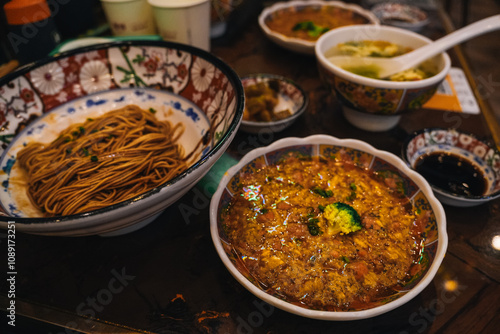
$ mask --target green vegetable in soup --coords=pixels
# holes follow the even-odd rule
[[[384,41],[374,40],[376,41],[366,40],[361,41],[350,41],[339,44],[327,53],[330,55],[350,55],[354,57],[380,57],[389,58],[401,55],[411,51],[411,48]],[[438,72],[435,65],[431,60],[423,63],[416,68],[410,69],[396,74],[383,80],[396,81],[415,81],[425,79],[435,75]],[[347,67],[343,67],[343,69],[355,74],[374,79],[382,79],[379,77],[380,69],[375,65],[362,65],[364,66]]]
[[[332,204],[327,205],[323,213],[324,216],[327,221],[327,230],[328,234],[332,235],[340,233],[341,234],[346,234],[360,230],[363,226],[362,227],[361,219],[358,213],[354,208],[347,204],[341,202],[337,202]]]
[[[355,74],[360,75],[366,77],[377,79],[379,78],[380,69],[378,66],[374,65],[363,65],[365,66],[349,67],[343,67],[343,70],[344,69]]]

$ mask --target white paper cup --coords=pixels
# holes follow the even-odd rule
[[[210,51],[210,0],[147,0],[153,9],[153,13],[158,31],[160,35],[164,40],[187,44],[209,51]]]
[[[152,9],[147,0],[100,0],[113,35],[118,36],[126,36],[149,35],[156,34],[156,29],[153,16]]]

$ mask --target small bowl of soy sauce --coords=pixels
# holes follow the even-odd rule
[[[423,176],[430,184],[437,198],[444,204],[461,207],[469,207],[479,205],[496,198],[500,197],[500,153],[495,146],[485,141],[478,139],[475,135],[454,129],[430,128],[417,131],[407,137],[402,148],[402,157],[409,166]]]

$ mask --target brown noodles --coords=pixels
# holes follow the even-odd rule
[[[108,112],[99,118],[88,119],[83,123],[73,125],[62,131],[58,138],[49,144],[36,142],[30,143],[18,153],[17,160],[27,175],[28,183],[28,195],[33,204],[47,216],[69,215],[86,212],[106,207],[132,198],[158,186],[173,178],[187,168],[183,148],[177,142],[184,130],[182,123],[174,125],[167,121],[158,121],[152,111],[145,111],[133,104],[123,108]]]

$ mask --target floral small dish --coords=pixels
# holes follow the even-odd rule
[[[307,108],[308,104],[308,97],[305,91],[295,82],[287,78],[278,75],[268,74],[255,74],[241,78],[244,89],[247,92],[258,84],[270,87],[269,91],[275,94],[273,106],[274,112],[287,111],[287,116],[281,119],[265,121],[259,121],[252,117],[248,116],[248,107],[251,101],[246,95],[246,106],[240,128],[240,130],[248,133],[271,132],[279,132],[292,125]],[[263,96],[254,96],[258,98]]]
[[[328,16],[335,18],[336,16],[349,17],[353,21],[335,25],[340,26],[350,24],[378,24],[379,20],[373,13],[355,4],[349,4],[339,1],[320,1],[316,0],[310,1],[298,1],[278,2],[264,9],[259,16],[258,21],[260,27],[269,39],[278,45],[291,51],[309,55],[314,55],[314,47],[319,34],[315,33],[313,39],[300,37],[292,35],[294,28],[281,32],[272,29],[269,25],[271,21],[280,16],[284,16],[287,23],[298,24],[306,21],[311,22],[315,22],[314,18],[319,16],[324,11],[329,11]],[[301,12],[312,11],[312,17],[302,17]],[[317,23],[319,25],[323,24],[324,19],[320,19]]]
[[[211,236],[218,254],[227,268],[237,281],[257,297],[276,307],[294,314],[309,318],[341,321],[365,319],[385,313],[401,306],[419,294],[433,279],[444,257],[447,247],[446,217],[442,205],[435,197],[427,181],[417,173],[412,170],[398,157],[391,153],[378,150],[366,143],[355,139],[340,139],[325,135],[314,135],[304,138],[285,138],[277,141],[266,147],[258,148],[251,151],[225,173],[211,201],[210,208],[210,218]],[[298,302],[290,302],[274,293],[272,289],[259,284],[242,263],[228,237],[224,222],[224,214],[232,200],[238,193],[239,185],[244,175],[252,174],[264,165],[271,165],[290,154],[303,160],[313,156],[356,164],[377,173],[387,184],[391,183],[410,200],[421,220],[425,236],[422,242],[425,246],[422,256],[426,259],[425,263],[405,286],[399,291],[359,309],[355,307],[347,311],[330,311],[319,309],[308,308]],[[281,217],[287,221],[289,216]],[[287,228],[285,223],[281,226]]]
[[[235,135],[240,124],[244,106],[244,92],[240,79],[229,66],[209,53],[190,46],[170,42],[137,40],[93,45],[64,52],[54,57],[43,59],[8,75],[0,79],[0,167],[0,228],[6,228],[10,222],[16,222],[16,231],[40,235],[67,236],[100,235],[111,236],[135,231],[151,222],[199,181],[223,153]],[[28,142],[47,143],[58,137],[60,132],[68,127],[132,104],[152,112],[158,120],[166,119],[175,124],[183,123],[184,131],[178,142],[186,152],[196,158],[178,175],[158,186],[134,197],[99,209],[82,213],[47,217],[39,210],[36,216],[26,201],[25,191],[15,174],[17,152]]]
[[[371,10],[380,20],[381,24],[389,25],[413,31],[419,31],[429,23],[428,16],[426,12],[415,6],[399,3],[389,2],[379,4],[373,7]]]
[[[344,115],[349,122],[359,128],[369,131],[386,131],[397,125],[402,114],[419,108],[433,96],[437,89],[448,73],[451,66],[450,57],[445,52],[437,56],[430,61],[436,72],[433,76],[424,79],[411,81],[394,81],[371,78],[353,73],[342,68],[329,61],[329,53],[341,43],[352,42],[358,42],[367,40],[388,42],[400,46],[414,49],[432,42],[431,40],[417,33],[405,29],[381,25],[358,25],[338,28],[327,32],[318,39],[315,49],[320,75],[323,81],[332,91],[342,103]]]
[[[459,207],[469,207],[479,205],[500,197],[500,153],[493,145],[479,139],[472,134],[454,129],[429,128],[412,133],[405,141],[402,148],[402,156],[409,166],[421,173],[429,182],[436,196],[442,203]],[[429,159],[426,163],[424,159]]]

